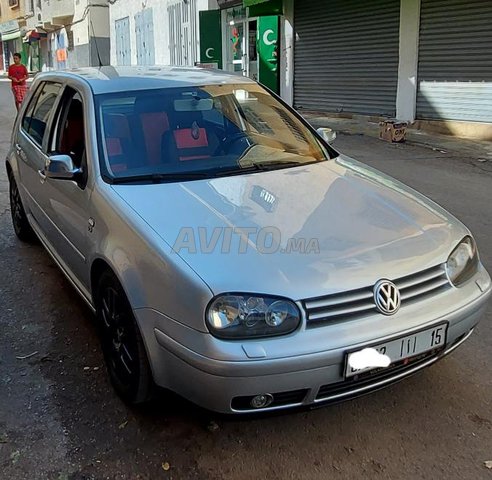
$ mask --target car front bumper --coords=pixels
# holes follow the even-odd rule
[[[206,341],[210,334],[194,331],[153,310],[141,309],[135,312],[143,332],[156,383],[177,393],[206,409],[222,413],[233,414],[269,411],[302,406],[316,406],[344,400],[366,394],[400,380],[434,363],[461,345],[471,334],[485,311],[491,291],[490,279],[487,275],[486,289],[464,306],[444,315],[437,316],[424,322],[420,318],[418,327],[409,328],[388,336],[372,337],[363,342],[355,342],[342,347],[294,357],[250,359],[229,358],[211,348]],[[424,355],[405,365],[396,365],[356,380],[345,380],[343,372],[346,352],[376,342],[382,342],[426,328],[430,328],[444,322],[448,323],[446,345],[440,349]],[[249,404],[253,396],[270,393],[274,402],[264,409],[254,409]],[[203,344],[199,345],[193,340],[194,349],[190,348],[182,339],[195,335],[204,339]]]

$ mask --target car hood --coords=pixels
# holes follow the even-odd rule
[[[468,232],[464,226],[436,204],[399,182],[347,157],[341,156],[334,160],[279,170],[189,182],[145,185],[116,185],[112,187],[122,198],[165,242],[166,254],[179,255],[203,280],[215,294],[226,292],[253,292],[285,296],[297,300],[370,286],[382,278],[394,279],[443,263],[456,245]]]

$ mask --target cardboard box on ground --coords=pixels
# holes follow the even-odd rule
[[[392,143],[400,143],[405,142],[406,136],[406,129],[409,123],[405,122],[399,122],[395,120],[387,120],[379,123],[380,128],[379,137],[382,140]]]

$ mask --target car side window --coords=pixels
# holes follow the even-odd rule
[[[27,133],[30,127],[30,123],[32,118],[32,114],[41,93],[44,87],[44,83],[38,86],[35,92],[31,98],[22,120],[22,126],[23,130]]]
[[[79,185],[84,189],[87,177],[87,163],[85,139],[84,110],[84,104],[80,93],[70,87],[66,87],[64,91],[62,100],[60,104],[52,130],[52,136],[50,142],[48,154],[52,155],[59,154],[70,156],[73,162],[74,167],[81,169],[82,173]]]
[[[35,105],[30,112],[30,105],[23,120],[23,129],[32,140],[40,147],[42,146],[44,136],[49,119],[57,98],[61,90],[61,85],[53,83],[45,83],[37,97]]]

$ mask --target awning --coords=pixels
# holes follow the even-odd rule
[[[256,5],[261,3],[265,3],[271,0],[243,0],[243,5],[246,7]]]
[[[42,38],[46,38],[48,33],[44,32],[40,32],[36,30],[31,30],[26,33],[26,34],[23,39],[24,44],[25,43],[31,43],[39,41]]]

